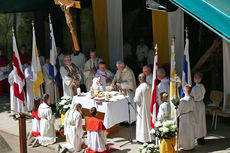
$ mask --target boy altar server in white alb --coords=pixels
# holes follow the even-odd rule
[[[8,81],[10,85],[10,103],[11,111],[14,110],[12,111],[21,112],[26,112],[27,110],[25,100],[24,102],[15,97],[14,92],[14,75],[15,71],[13,70],[12,70],[9,75],[8,77]],[[16,119],[15,113],[13,112],[10,113],[13,115],[13,119]]]
[[[194,140],[195,142],[195,128],[194,109],[194,100],[192,96],[190,95],[191,91],[191,86],[187,84],[188,85],[185,85],[183,89],[184,91],[185,96],[181,99],[177,110],[177,113],[179,117],[179,147],[180,147],[184,150],[191,150],[193,149],[195,145]]]
[[[195,132],[198,144],[204,144],[205,142],[204,137],[207,135],[206,122],[205,105],[203,101],[205,94],[205,88],[203,84],[201,84],[202,77],[203,77],[202,73],[198,72],[199,73],[195,73],[194,77],[194,81],[196,84],[192,89],[191,95],[193,96],[195,103],[195,111],[194,115],[196,123]]]
[[[164,92],[169,93],[170,93],[170,91],[169,80],[167,76],[166,78],[166,73],[164,69],[162,68],[160,68],[159,70],[158,68],[157,75],[158,80],[160,80],[160,82],[157,86],[157,98],[158,106],[160,106],[163,102],[161,100],[160,93]]]
[[[77,152],[81,151],[82,147],[83,141],[82,137],[84,133],[84,131],[82,127],[82,119],[81,108],[82,108],[81,104],[75,104],[72,108],[67,111],[65,115],[64,128],[64,133],[66,136],[66,142],[65,144],[61,144],[60,147],[63,148],[62,152],[70,151],[71,152]]]
[[[146,81],[146,77],[142,72],[138,77],[140,84],[137,88],[135,94],[134,101],[137,105],[137,111],[136,130],[136,139],[137,141],[142,143],[151,142],[152,140],[152,138],[150,134],[151,127],[150,122],[150,117],[151,115],[149,109],[150,111],[151,99],[151,94],[152,88]]]
[[[44,80],[45,93],[49,95],[50,97],[51,105],[55,104],[59,98],[58,86],[57,88],[56,84],[55,79],[49,75],[49,67],[50,63],[49,58],[46,58],[45,61],[45,63],[42,68]]]
[[[52,144],[56,142],[56,131],[54,127],[55,119],[54,115],[52,113],[51,107],[49,106],[50,104],[50,99],[48,94],[44,94],[43,98],[43,102],[44,103],[40,104],[38,111],[38,116],[41,120],[40,121],[40,135],[42,136],[36,137],[36,139],[32,145],[32,147],[35,147],[39,145],[46,146]]]
[[[33,74],[31,70],[31,61],[30,59],[28,67],[26,68],[24,72],[25,76],[26,84],[26,93],[27,105],[27,109],[28,111],[32,111],[33,110],[35,95],[33,91]]]
[[[164,102],[160,105],[158,113],[157,118],[158,121],[165,120],[169,120],[171,119],[170,115],[171,117],[170,113],[171,115],[171,110],[170,103],[168,101],[168,93],[164,92],[162,92],[161,94],[160,92],[161,101]]]
[[[97,70],[99,67],[99,63],[102,62],[102,59],[101,59],[97,57],[96,56],[96,52],[94,51],[90,51],[90,59],[85,63],[84,70],[83,75],[84,73],[84,82],[86,86],[86,90],[89,91],[92,84],[92,79],[93,81],[94,76],[97,72]]]

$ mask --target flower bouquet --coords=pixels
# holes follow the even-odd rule
[[[70,109],[72,101],[72,98],[68,96],[65,96],[61,97],[61,99],[57,101],[56,105],[56,109],[59,113],[60,115],[61,113],[61,123],[64,124],[65,113]]]
[[[143,146],[139,147],[139,153],[160,153],[159,146],[153,145],[155,144],[150,144],[144,143]]]
[[[176,141],[175,137],[178,130],[178,129],[174,121],[169,120],[165,120],[163,121],[157,121],[155,124],[155,129],[152,129],[150,132],[150,134],[154,135],[154,136],[159,138],[160,140],[160,152],[169,153],[175,153],[175,149],[174,149],[176,142]]]
[[[171,101],[174,105],[176,109],[177,109],[179,105],[180,99],[176,98],[173,98]]]

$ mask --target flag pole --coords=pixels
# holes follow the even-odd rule
[[[186,34],[186,38],[188,38],[188,30],[189,32],[187,25],[185,30]]]

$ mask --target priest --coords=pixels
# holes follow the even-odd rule
[[[43,67],[42,68],[44,80],[45,93],[49,95],[50,97],[51,105],[54,105],[57,101],[59,99],[59,95],[58,88],[56,85],[55,79],[49,75],[49,69],[50,63],[49,58],[46,58],[45,61],[45,63]]]
[[[0,47],[0,96],[1,96],[5,93],[9,93],[9,84],[7,80],[8,76],[10,72],[10,68],[9,64],[10,62],[7,57],[5,57],[2,53],[2,51]]]
[[[145,65],[142,69],[142,70],[146,77],[146,82],[150,84],[151,86],[152,84],[153,77],[152,79],[153,75],[151,69],[152,68],[148,65]]]
[[[118,70],[117,71],[115,75],[111,85],[115,88],[119,89],[125,92],[124,93],[124,94],[129,95],[133,100],[135,89],[136,91],[136,82],[135,77],[133,72],[129,67],[125,65],[123,61],[117,61],[116,65]]]
[[[103,123],[100,119],[96,118],[97,110],[95,107],[93,107],[90,109],[90,113],[92,116],[89,120],[87,124],[87,128],[88,132],[87,131],[88,143],[88,148],[86,150],[87,153],[106,153],[106,142],[105,131],[106,129]]]
[[[109,86],[111,84],[114,77],[114,75],[111,71],[106,68],[106,65],[103,61],[99,63],[99,70],[98,68],[96,75],[95,73],[95,77],[96,77],[100,76],[101,78],[101,82],[104,87]]]
[[[99,66],[99,63],[102,62],[102,59],[101,59],[97,57],[96,56],[96,52],[94,51],[90,51],[90,59],[85,63],[84,70],[83,75],[84,73],[84,82],[86,86],[86,90],[89,91],[92,84],[92,79],[93,81],[94,76],[96,73]]]
[[[74,93],[75,87],[79,86],[79,84],[75,85],[74,84],[74,83],[76,79],[81,80],[81,77],[80,72],[78,68],[75,64],[71,63],[71,58],[70,56],[66,56],[64,59],[65,65],[60,68],[61,78],[62,76],[63,90],[64,96],[68,96],[73,97],[74,95]]]
[[[33,74],[31,68],[31,61],[30,59],[28,67],[26,68],[24,72],[25,76],[26,84],[26,93],[27,105],[27,109],[28,111],[32,111],[34,106],[34,103],[35,95],[33,91]]]
[[[160,106],[163,102],[162,103],[161,98],[160,93],[165,92],[169,94],[170,92],[169,80],[167,76],[166,78],[166,73],[164,69],[163,68],[159,68],[157,72],[157,77],[159,81],[160,79],[160,82],[157,86],[157,98],[158,106]]]
[[[137,113],[136,128],[136,140],[139,142],[144,143],[151,142],[152,140],[152,138],[150,134],[151,127],[150,122],[150,116],[151,116],[150,112],[151,96],[152,87],[146,82],[146,77],[142,72],[138,77],[140,84],[137,88],[135,93],[134,102],[136,103],[137,109],[138,115]]]
[[[74,47],[72,47],[73,51],[73,53],[71,55],[72,63],[73,63],[79,68],[81,72],[84,70],[84,66],[86,61],[85,55],[81,52],[80,51],[76,51]]]
[[[185,94],[185,95],[180,101],[177,111],[177,113],[179,117],[180,122],[179,123],[179,147],[186,151],[190,151],[194,149],[195,143],[194,145],[195,139],[195,124],[194,113],[197,113],[195,112],[194,111],[194,100],[192,96],[190,95],[191,91],[191,86],[187,84],[187,85],[184,86],[183,90]]]

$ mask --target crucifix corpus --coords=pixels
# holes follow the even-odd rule
[[[81,50],[80,49],[77,36],[76,25],[73,19],[71,8],[73,7],[74,8],[81,8],[80,1],[68,0],[54,0],[54,1],[56,5],[60,5],[61,8],[64,13],[65,13],[66,21],[67,24],[70,29],[71,35],[72,33],[72,38],[75,50],[77,51]]]

